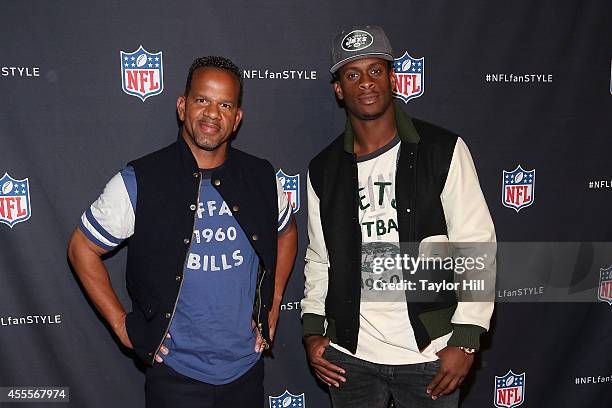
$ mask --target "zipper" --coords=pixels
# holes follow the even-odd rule
[[[180,283],[178,293],[174,305],[173,310],[166,329],[163,335],[162,339],[153,355],[152,360],[152,364],[154,363],[155,357],[158,353],[165,340],[172,322],[176,309],[182,288],[184,280],[184,273]],[[190,239],[190,244],[187,249],[187,253],[190,250],[193,239],[193,232],[195,228],[196,219],[197,213],[197,209],[193,216],[193,221]],[[199,201],[201,185],[201,175],[198,179],[198,191],[196,201]],[[186,252],[184,262],[183,271],[185,269],[187,260],[187,254]]]
[[[363,244],[363,238],[361,229],[362,225],[360,224],[359,215],[359,176],[357,160],[357,156],[353,153],[352,157],[353,167],[354,188],[355,194],[353,199],[355,200],[354,208],[355,214],[356,226],[358,230],[359,242],[357,257],[360,266],[358,275],[361,279],[361,272]],[[361,301],[361,287],[359,291],[358,299],[359,305]]]
[[[262,329],[262,324],[260,319],[261,313],[261,306],[262,302],[261,297],[261,287],[266,271],[264,267],[262,273],[257,286],[256,300],[258,304],[258,309],[256,319],[256,327],[262,339],[265,349],[269,348],[269,345],[266,340],[263,336]]]
[[[417,215],[416,212],[416,198],[418,193],[417,188],[418,187],[417,180],[417,171],[418,149],[418,144],[414,147],[413,172],[413,194],[410,200],[410,206],[412,213],[410,217],[410,242],[416,242],[417,238],[416,235],[415,224],[414,220]]]

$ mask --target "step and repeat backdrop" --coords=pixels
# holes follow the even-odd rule
[[[233,146],[272,161],[291,199],[300,234],[297,260],[284,297],[276,341],[265,361],[265,407],[330,408],[329,395],[309,371],[301,340],[300,317],[307,218],[306,177],[308,161],[342,131],[346,115],[335,99],[329,72],[331,39],[343,28],[357,23],[383,26],[393,44],[397,77],[396,102],[409,114],[459,133],[470,147],[500,243],[523,243],[525,248],[500,256],[495,315],[471,374],[462,387],[462,407],[612,407],[612,251],[599,250],[612,240],[612,24],[612,6],[608,0],[518,1],[282,1],[228,1],[139,2],[20,1],[3,3],[0,14],[0,385],[4,387],[0,404],[27,396],[26,388],[56,390],[47,406],[102,407],[136,407],[144,404],[144,368],[117,341],[85,296],[67,261],[66,244],[83,211],[95,200],[108,180],[131,160],[169,144],[177,138],[176,98],[182,93],[189,65],[199,55],[226,55],[240,66],[244,76],[244,120]],[[105,259],[114,286],[126,308],[130,306],[124,272],[127,248],[123,247]],[[551,249],[546,263],[532,253]],[[518,268],[503,268],[506,260],[517,261]],[[30,400],[20,406],[40,406]]]

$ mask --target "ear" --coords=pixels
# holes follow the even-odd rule
[[[341,86],[339,81],[335,81],[337,82],[334,82],[334,90],[336,95],[339,100],[343,100],[343,95]]]
[[[233,132],[235,132],[237,129],[240,123],[243,116],[243,110],[240,108],[238,108],[236,116],[235,121],[233,128]]]
[[[182,123],[185,119],[185,113],[186,97],[182,95],[178,97],[177,102],[177,112],[180,120]]]
[[[391,68],[389,74],[389,78],[391,86],[391,87],[392,92],[396,87],[397,79],[396,75],[393,69],[394,68]]]

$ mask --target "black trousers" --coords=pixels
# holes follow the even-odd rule
[[[145,385],[146,408],[226,408],[249,407],[264,407],[263,382],[263,357],[254,366],[241,377],[230,383],[221,385],[213,385],[195,380],[178,373],[164,363],[156,363],[147,369]]]

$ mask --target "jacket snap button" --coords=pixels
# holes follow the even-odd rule
[[[410,210],[412,209],[408,208],[405,210],[409,213],[412,211]]]
[[[215,186],[219,186],[221,183],[222,182],[218,179],[215,179],[213,182],[213,183]]]
[[[196,206],[197,205],[193,204],[189,206],[190,210],[194,211],[196,210]]]
[[[184,244],[189,244],[190,240],[186,238],[183,240]]]
[[[200,174],[199,172],[194,172],[193,175],[194,178],[198,178]]]
[[[253,241],[257,241],[258,239],[258,237],[255,233],[252,237],[252,238]]]
[[[165,316],[168,320],[169,319],[171,318],[171,313],[166,313]]]
[[[234,212],[238,212],[239,211],[239,207],[238,205],[234,205],[232,208],[232,209]]]

